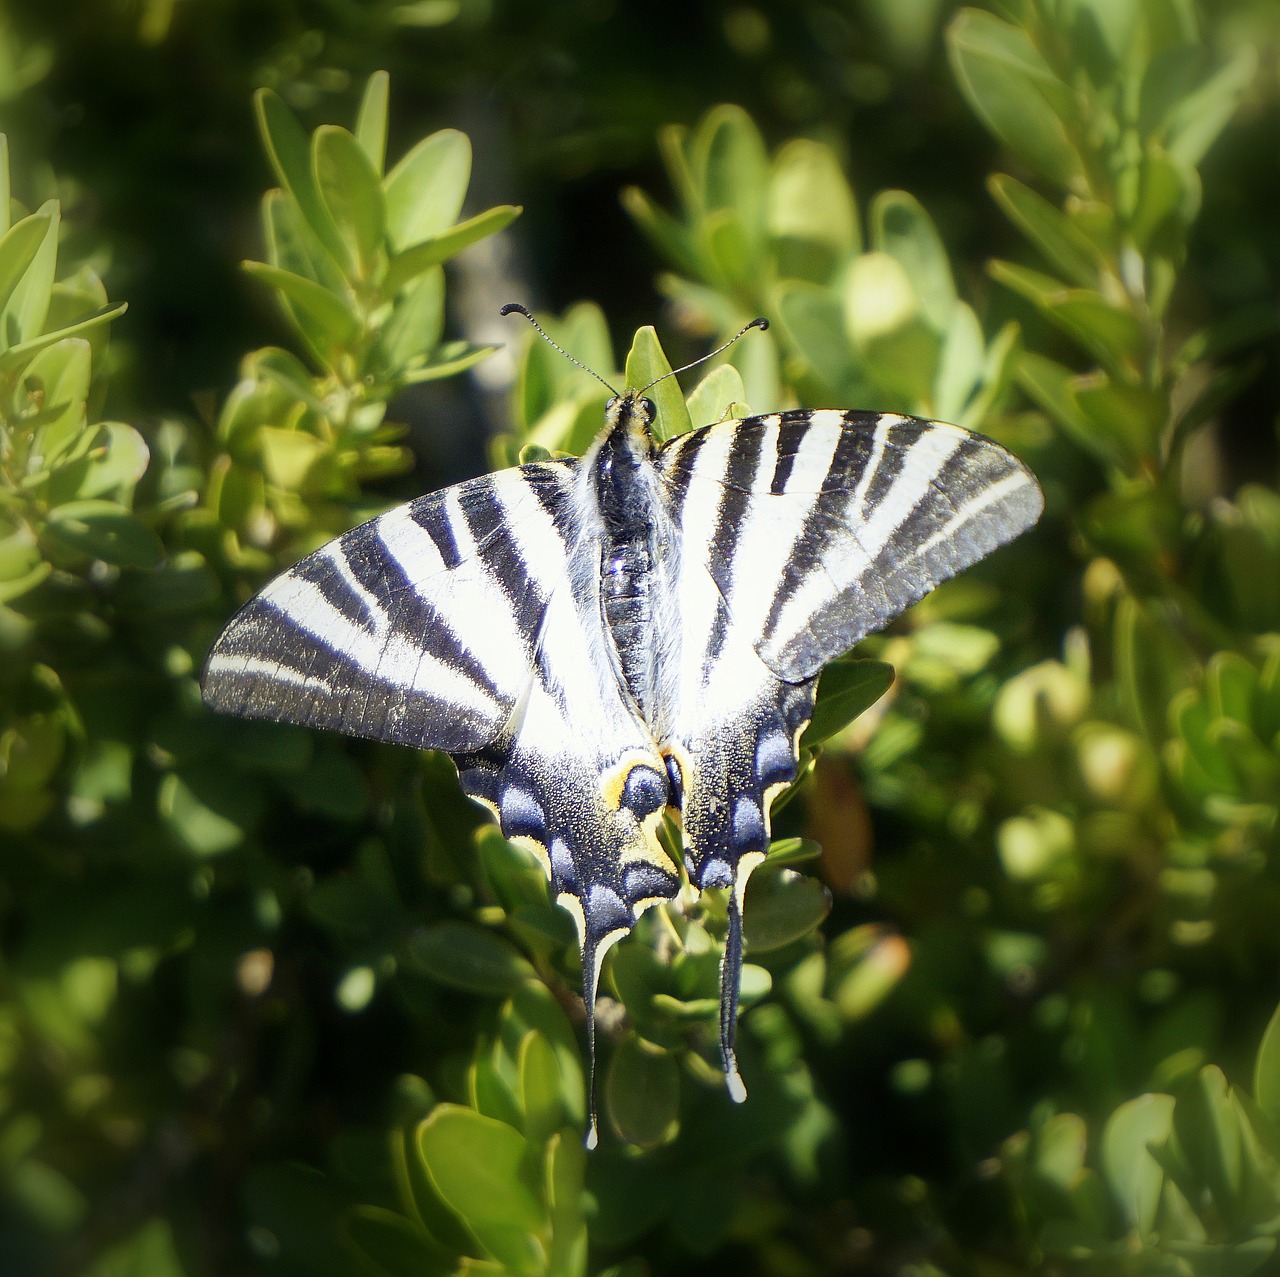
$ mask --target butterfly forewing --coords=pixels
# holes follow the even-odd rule
[[[571,506],[572,467],[549,464],[489,475],[421,498],[367,522],[325,546],[276,579],[238,613],[213,646],[202,687],[207,704],[229,713],[327,728],[419,747],[454,751],[480,748],[498,736],[533,675],[534,645],[548,601],[562,580],[563,558],[545,553],[560,544]]]
[[[695,519],[713,533],[684,541],[685,560],[699,563],[715,580],[733,619],[753,635],[753,643],[768,667],[789,682],[809,677],[869,633],[876,631],[938,584],[1024,531],[1039,517],[1043,502],[1037,482],[1023,464],[994,442],[954,426],[888,414],[796,411],[718,424],[678,438],[663,448],[659,463],[668,476],[681,521]]]

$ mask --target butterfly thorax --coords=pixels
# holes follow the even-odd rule
[[[589,460],[591,479],[602,529],[599,564],[602,614],[616,654],[616,666],[632,698],[647,718],[654,704],[660,652],[654,639],[657,580],[660,571],[661,543],[660,515],[654,490],[653,439],[649,428],[654,415],[653,404],[632,391],[611,400],[606,413],[607,427]]]

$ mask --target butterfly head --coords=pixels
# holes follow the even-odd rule
[[[612,397],[606,405],[605,417],[609,435],[617,443],[623,443],[632,450],[647,454],[652,446],[652,426],[658,412],[654,401],[635,390],[628,390]]]

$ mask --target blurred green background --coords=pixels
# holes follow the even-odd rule
[[[101,1277],[744,1273],[765,1275],[1103,1273],[1237,1277],[1280,1270],[1280,460],[1279,12],[1271,0],[1003,0],[984,10],[926,0],[624,5],[607,1],[10,0],[0,11],[0,109],[7,146],[0,255],[0,1273]],[[993,435],[1032,464],[1048,497],[1040,527],[929,599],[825,674],[801,782],[776,810],[774,851],[747,893],[742,1058],[749,1102],[729,1103],[715,1062],[721,899],[651,911],[605,964],[602,1147],[582,1152],[581,1006],[572,923],[548,902],[541,871],[460,796],[447,758],[208,715],[196,683],[207,646],[236,605],[299,555],[397,500],[519,458],[583,449],[600,423],[604,391],[496,310],[509,299],[534,305],[558,340],[608,378],[684,362],[759,313],[774,323],[660,402],[667,434],[745,409],[843,406],[935,415]]]

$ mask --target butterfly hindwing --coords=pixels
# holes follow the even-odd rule
[[[889,414],[798,411],[717,424],[675,438],[657,457],[682,552],[674,590],[681,620],[680,678],[667,729],[673,752],[682,762],[684,823],[689,873],[696,885],[729,887],[729,931],[722,974],[721,1042],[731,1088],[740,1095],[733,1052],[733,1025],[741,957],[741,911],[747,878],[768,851],[770,802],[795,777],[800,736],[811,715],[816,677],[823,665],[884,624],[939,583],[1030,526],[1040,512],[1040,490],[1026,468],[998,445],[958,428]]]

